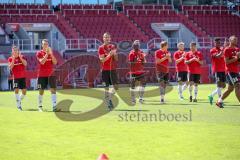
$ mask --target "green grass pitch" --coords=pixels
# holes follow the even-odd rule
[[[179,101],[176,88],[166,95],[166,104],[160,105],[159,100],[159,96],[147,98],[144,105],[132,107],[128,106],[120,99],[117,108],[113,111],[101,117],[88,121],[64,121],[58,118],[51,110],[50,92],[45,92],[43,101],[45,112],[41,113],[37,111],[37,91],[29,91],[26,97],[22,103],[24,111],[20,112],[15,108],[15,98],[13,92],[0,92],[0,160],[44,160],[48,159],[53,160],[96,160],[101,153],[106,153],[111,160],[201,160],[238,160],[240,156],[240,106],[233,92],[226,100],[224,109],[219,109],[215,105],[211,106],[208,102],[207,96],[215,87],[215,85],[199,85],[199,103],[189,103],[188,100]],[[139,113],[142,114],[158,113],[160,110],[167,115],[174,114],[187,114],[191,112],[191,121],[132,121],[120,118],[122,116],[126,114],[130,115]],[[66,95],[58,92],[58,101],[66,99],[70,99],[74,101],[71,108],[74,114],[85,112],[92,109],[100,104],[102,100],[82,96]],[[188,92],[184,92],[185,98],[188,98]]]

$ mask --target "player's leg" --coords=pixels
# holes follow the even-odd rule
[[[193,102],[197,102],[198,88],[198,83],[194,82],[194,97]]]
[[[26,80],[27,79],[23,78],[20,80],[19,89],[20,87],[22,94],[21,92],[20,99],[22,101],[26,95],[27,90],[26,89]]]
[[[163,103],[165,102],[164,98],[165,94],[165,91],[166,85],[164,80],[160,81],[160,102]]]
[[[135,96],[136,92],[136,78],[135,80],[136,76],[135,78],[136,75],[132,74],[130,76],[130,91],[131,101],[132,105],[135,105],[136,103],[136,94]]]
[[[144,102],[143,95],[144,97],[144,92],[146,84],[146,81],[144,75],[141,75],[139,78],[139,102],[142,103]]]
[[[237,79],[237,76],[239,75],[232,73],[228,73],[226,76],[227,81],[228,83],[228,87],[227,89],[223,94],[218,100],[216,103],[217,106],[221,108],[223,108],[223,103],[224,99],[226,99],[234,89],[234,85]]]
[[[201,78],[200,74],[194,74],[194,98],[193,102],[197,102],[198,89],[198,85],[200,82],[200,76]]]
[[[111,70],[110,73],[109,78],[110,76],[109,82],[111,86],[112,84],[112,88],[109,88],[109,104],[112,109],[114,108],[114,106],[112,100],[112,99],[114,95],[118,89],[118,79],[116,70]]]
[[[188,76],[189,90],[189,101],[192,102],[193,97],[192,96],[192,92],[194,83],[193,78],[193,74],[190,74],[189,72]]]
[[[181,72],[177,72],[177,76],[178,86],[177,86],[179,98],[181,100],[183,100],[182,90],[183,88],[183,87],[182,83],[183,85],[182,80],[182,74],[181,76],[182,73]]]
[[[109,110],[112,110],[112,107],[110,103],[110,94],[109,87],[111,83],[110,71],[102,71],[102,78],[104,85],[104,97],[105,103]]]
[[[38,108],[39,112],[42,112],[43,111],[42,106],[43,108],[43,101],[44,89],[46,89],[48,84],[48,78],[46,77],[40,77],[38,78],[37,87],[39,91],[38,100]]]
[[[240,82],[237,82],[235,85],[235,94],[240,104]]]
[[[160,102],[163,103],[165,102],[164,96],[165,98],[165,92],[166,86],[168,79],[168,73],[159,73],[159,78],[158,78],[160,86]]]
[[[226,99],[234,89],[235,79],[235,74],[228,73],[226,76],[226,78],[228,83],[228,87],[227,89],[223,94],[218,100],[216,103],[216,104],[219,108],[223,108],[223,103],[224,99]]]
[[[56,106],[57,106],[57,102],[56,87],[57,87],[56,84],[56,77],[55,76],[52,76],[48,77],[48,83],[50,87],[51,96],[52,106],[53,112],[59,111]]]
[[[214,74],[217,85],[217,88],[210,93],[212,94],[208,95],[208,98],[209,102],[212,106],[214,97],[218,92],[219,88],[218,86],[220,85],[220,78],[218,73],[217,72]]]
[[[182,92],[184,92],[187,88],[189,84],[188,77],[188,72],[182,72],[182,81],[183,83],[182,88]]]
[[[223,108],[223,102],[230,94],[234,89],[234,85],[229,84],[227,89],[218,100],[216,103],[216,104],[219,108]]]
[[[22,111],[21,102],[20,96],[19,93],[19,83],[18,79],[14,79],[13,82],[13,88],[15,93],[15,97],[18,110]]]

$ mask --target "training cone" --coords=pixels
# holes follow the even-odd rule
[[[109,160],[109,159],[106,154],[101,154],[98,158],[97,160]]]

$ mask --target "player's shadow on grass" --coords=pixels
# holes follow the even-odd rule
[[[168,103],[160,104],[160,103],[158,100],[159,103],[147,103],[144,105],[155,105],[156,107],[156,105],[160,107],[163,106],[167,106],[172,105],[170,106],[180,105],[184,105],[182,106],[188,105],[186,106],[191,105],[197,105],[197,103],[189,103],[185,104],[177,103]]]
[[[86,121],[95,119],[105,115],[111,111],[109,110],[108,110],[104,101],[104,90],[99,90],[91,88],[87,88],[89,89],[75,89],[59,90],[58,92],[65,95],[80,96],[82,96],[97,99],[101,101],[100,103],[94,105],[97,105],[92,110],[76,114],[74,114],[70,111],[70,107],[71,107],[74,101],[69,98],[61,101],[57,104],[57,109],[66,111],[68,112],[55,112],[56,117],[64,121]],[[129,89],[128,87],[119,88],[117,94],[124,102],[126,104],[129,106],[133,106],[129,100]],[[146,91],[145,93],[145,97],[154,97],[159,94],[159,90],[160,89],[156,88],[155,89]],[[116,109],[119,103],[119,100],[115,93],[112,100]],[[172,86],[168,86],[166,90],[166,93],[172,91],[173,87]]]
[[[24,109],[24,111],[38,111],[38,109]]]

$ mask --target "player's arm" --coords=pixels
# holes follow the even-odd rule
[[[110,51],[114,53],[112,53],[113,55],[113,59],[116,61],[118,61],[118,55],[116,51],[117,51],[115,48],[114,50]]]
[[[106,56],[106,58],[104,54],[100,55],[99,56],[100,61],[103,63],[109,59],[112,55],[110,53]]]
[[[136,63],[137,59],[135,55],[134,57],[134,55],[130,53],[129,56],[128,60],[130,64],[130,66],[132,66]]]
[[[191,58],[193,59],[188,59],[190,60],[186,59],[185,62],[186,64],[190,64],[191,63],[195,60],[197,59],[195,58]]]
[[[168,62],[171,63],[172,63],[172,61],[171,54],[169,52],[167,55]]]
[[[147,63],[145,55],[143,55],[143,59],[142,63]]]
[[[19,57],[22,62],[24,66],[27,66],[27,61],[24,59],[22,54],[20,53],[19,52]]]
[[[49,46],[48,53],[51,57],[52,58],[52,62],[55,66],[57,64],[57,60],[53,53],[51,48]]]
[[[16,58],[12,57],[12,61],[8,63],[10,69],[11,71],[14,66],[14,59]]]
[[[169,58],[166,56],[162,58],[159,58],[156,56],[155,55],[156,63],[161,63],[167,59]]]
[[[197,58],[196,61],[197,62],[202,65],[203,63],[203,61],[201,59]]]
[[[220,51],[220,52],[213,55],[213,57],[217,58],[221,58],[224,52],[222,51]]]
[[[41,65],[42,64],[43,66],[43,63],[44,65],[47,60],[48,56],[48,54],[47,54],[42,58],[37,57],[37,58]]]
[[[238,60],[237,56],[232,57],[234,58],[229,59],[229,57],[225,57],[225,61],[227,65],[228,64],[236,62]]]
[[[181,62],[181,61],[185,60],[184,56],[180,57],[179,59],[175,58],[176,65],[177,64]]]

